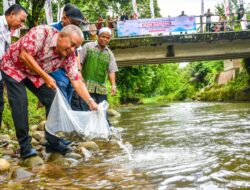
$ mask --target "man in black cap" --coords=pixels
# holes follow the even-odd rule
[[[61,20],[61,21],[51,25],[53,27],[60,31],[66,26],[72,24],[78,26],[83,22],[84,22],[84,17],[81,11],[75,6],[69,3],[64,6],[63,13]],[[72,86],[70,81],[66,74],[66,71],[61,68],[50,74],[55,80],[58,87],[61,91],[68,102],[71,106],[71,100],[73,95],[74,89]],[[46,138],[51,140],[49,141],[58,141],[54,137],[46,133]],[[67,146],[71,143],[71,142],[64,139],[61,139],[61,143],[62,143]],[[53,145],[51,146],[48,142],[46,145],[46,149],[52,149],[53,152]],[[81,77],[81,73],[79,73],[80,75]]]
[[[56,23],[52,25],[50,25],[60,31],[62,30],[62,28],[70,24],[72,24],[78,26],[83,22],[84,22],[84,17],[81,11],[75,6],[69,3],[65,5],[63,11],[63,15],[60,22]],[[63,69],[59,69],[51,74],[51,75],[56,81],[57,85],[62,92],[68,102],[71,104],[71,101],[73,93],[73,87],[72,87],[70,82]]]

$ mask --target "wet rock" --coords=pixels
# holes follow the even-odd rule
[[[3,148],[5,149],[0,149],[0,152],[4,155],[13,155],[14,154],[14,150],[13,149]]]
[[[8,160],[12,160],[12,156],[10,155],[4,155],[3,154],[2,159]]]
[[[53,163],[59,166],[64,167],[73,167],[77,166],[79,162],[77,160],[70,158],[63,157],[58,159],[57,159],[53,161]]]
[[[68,153],[65,155],[67,158],[70,158],[78,160],[82,158],[83,157],[79,154],[72,152]]]
[[[56,161],[54,160],[60,159],[64,157],[62,154],[58,153],[51,153],[48,158],[48,161],[51,162]]]
[[[107,111],[109,116],[112,117],[120,117],[121,115],[119,112],[113,109],[108,109]]]
[[[25,168],[17,167],[19,168],[15,168],[11,175],[11,178],[15,180],[22,180],[32,178],[30,177],[34,176],[34,174],[24,169]]]
[[[81,154],[84,158],[85,161],[89,160],[89,159],[92,155],[92,154],[89,150],[84,147],[79,147],[77,150],[77,152]]]
[[[98,151],[99,151],[99,147],[96,143],[92,141],[87,141],[89,142],[83,142],[78,145],[78,147],[84,147],[89,150],[91,151],[95,151],[93,152]]]
[[[44,163],[43,159],[41,157],[37,156],[34,156],[23,160],[20,160],[19,164],[22,166],[23,166],[27,167],[32,168],[43,165]]]
[[[40,131],[44,131],[45,130],[45,126],[46,122],[44,119],[44,121],[40,122],[38,126],[38,130]]]
[[[35,138],[32,138],[31,143],[33,146],[36,146],[40,144]]]
[[[7,181],[7,177],[9,177],[5,174],[6,175],[2,174],[0,176],[0,184],[4,182],[5,181]]]
[[[34,132],[38,130],[38,125],[32,125],[30,128],[31,131]]]
[[[45,136],[44,131],[37,131],[33,133],[32,136],[34,138],[40,143],[43,143],[45,140]]]
[[[0,172],[8,171],[9,170],[11,165],[10,164],[7,160],[0,158]]]
[[[9,135],[5,134],[6,135],[0,135],[0,142],[6,141],[10,141],[11,139]]]

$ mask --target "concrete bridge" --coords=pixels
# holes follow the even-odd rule
[[[110,42],[110,46],[117,60],[118,66],[126,66],[150,64],[159,64],[179,62],[184,62],[208,60],[217,60],[232,59],[250,57],[250,31],[238,31],[236,32],[201,33],[193,34],[186,34],[163,36],[151,37],[140,37],[122,38],[114,39]]]

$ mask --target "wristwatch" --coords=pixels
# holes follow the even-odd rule
[[[88,106],[90,102],[95,100],[92,98],[90,98],[87,102]]]

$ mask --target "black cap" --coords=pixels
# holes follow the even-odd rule
[[[84,17],[82,13],[78,8],[73,5],[69,4],[65,5],[64,11],[66,15],[67,16],[71,18],[72,20],[77,21],[84,22]]]

